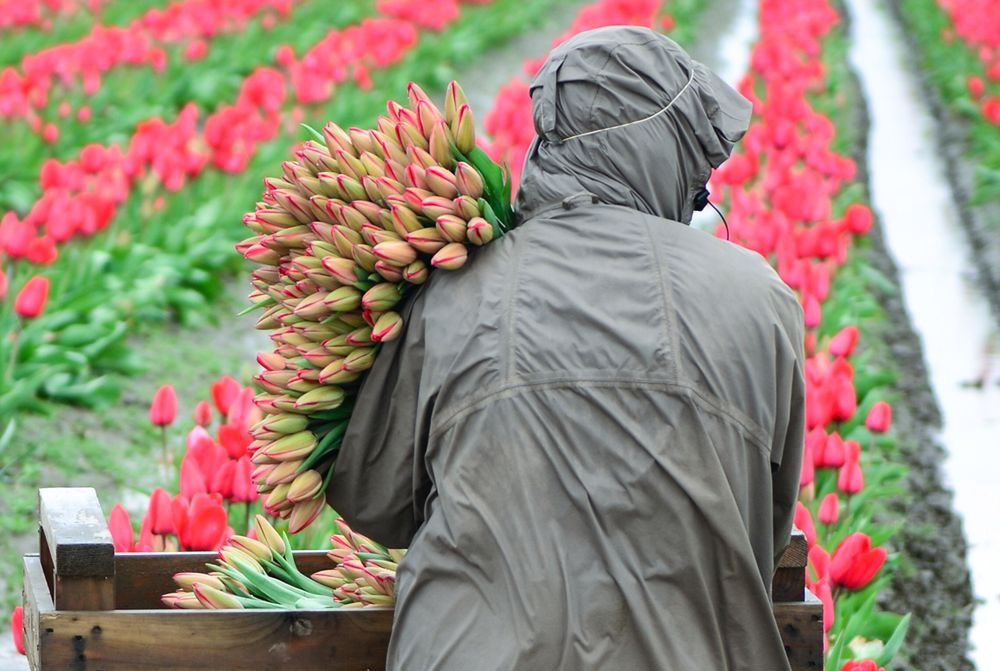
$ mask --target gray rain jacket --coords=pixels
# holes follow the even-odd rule
[[[647,29],[614,27],[584,33],[556,48],[531,85],[537,139],[526,160],[518,202],[522,226],[475,254],[460,272],[438,272],[408,305],[405,335],[383,349],[362,390],[332,480],[329,501],[356,529],[392,546],[411,547],[398,573],[397,608],[387,667],[399,671],[779,670],[788,668],[768,597],[774,562],[788,539],[798,486],[803,434],[802,315],[795,297],[760,256],[688,227],[693,197],[747,129],[750,104],[670,40]]]

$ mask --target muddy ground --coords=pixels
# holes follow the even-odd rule
[[[937,131],[935,139],[940,155],[944,158],[947,176],[963,226],[969,241],[977,277],[986,290],[996,323],[1000,326],[1000,203],[993,202],[978,204],[974,203],[976,164],[969,159],[968,149],[970,141],[968,123],[959,117],[948,107],[939,90],[920,66],[921,47],[901,8],[902,0],[885,0],[892,17],[900,27],[907,45],[908,65],[911,73],[919,83],[921,91],[935,119]]]
[[[919,671],[971,671],[975,668],[967,656],[974,601],[969,571],[966,561],[967,544],[960,519],[954,511],[952,492],[944,485],[941,464],[947,455],[937,438],[942,419],[926,370],[921,342],[910,322],[899,291],[877,295],[887,318],[868,338],[885,344],[892,360],[889,364],[900,374],[895,387],[898,395],[893,405],[895,431],[899,439],[900,457],[909,470],[904,483],[909,496],[893,504],[890,522],[905,521],[890,544],[905,555],[906,563],[880,598],[883,608],[901,613],[912,612],[912,623],[906,640],[892,668]],[[850,98],[860,102],[855,106],[856,120],[853,126],[853,155],[868,201],[870,197],[867,163],[867,140],[870,123],[858,81],[852,73]],[[865,259],[896,286],[900,286],[897,268],[886,246],[878,220],[863,251]],[[848,22],[849,18],[841,6],[841,13]]]

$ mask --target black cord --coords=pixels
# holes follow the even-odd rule
[[[730,242],[730,232],[727,221],[724,216],[718,208],[710,201],[707,203],[713,208],[722,220],[725,227],[726,233],[726,240]]]

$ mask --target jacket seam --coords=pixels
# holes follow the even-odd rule
[[[663,312],[664,328],[664,336],[669,350],[667,354],[673,377],[678,380],[681,376],[680,363],[678,358],[679,346],[678,335],[674,318],[672,287],[672,282],[667,282],[664,278],[664,269],[669,275],[670,271],[661,261],[657,242],[652,233],[649,218],[643,218],[643,224],[659,284],[661,299],[660,304]]]
[[[429,440],[434,440],[452,428],[459,420],[495,400],[523,395],[539,390],[585,388],[616,388],[655,389],[678,392],[690,399],[700,408],[728,420],[742,429],[747,438],[759,449],[763,456],[770,458],[770,441],[766,438],[767,432],[754,421],[726,402],[690,384],[638,377],[626,378],[601,378],[570,377],[545,380],[511,382],[481,396],[473,398],[453,410],[440,413],[441,419],[432,426],[429,435]]]

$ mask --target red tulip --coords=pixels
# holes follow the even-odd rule
[[[869,584],[884,564],[886,560],[886,551],[881,547],[872,548],[869,536],[859,531],[850,535],[839,544],[831,558],[829,568],[829,574],[832,582],[851,590],[859,590]]]
[[[858,460],[848,460],[841,468],[839,472],[837,486],[840,491],[849,495],[853,495],[862,491],[864,487],[864,479],[862,469]]]
[[[235,460],[245,455],[248,447],[252,441],[250,434],[244,426],[229,424],[225,424],[219,427],[218,436],[218,441],[226,451],[230,459]],[[236,405],[231,406],[234,410]]]
[[[134,550],[134,533],[128,513],[124,510],[120,504],[116,504],[112,509],[109,518],[108,527],[112,537],[115,552],[130,552]]]
[[[232,460],[223,463],[220,468],[216,470],[211,479],[210,489],[212,493],[218,493],[222,498],[230,501],[233,495],[235,469],[237,462]]]
[[[147,517],[150,521],[150,529],[153,534],[162,535],[170,534],[174,533],[174,527],[172,515],[170,507],[171,501],[171,497],[166,491],[161,488],[156,488],[151,494],[147,512]]]
[[[2,268],[0,268],[0,301],[2,301],[6,296],[8,288],[8,279]]]
[[[245,455],[237,461],[233,477],[233,484],[231,501],[235,503],[246,502],[252,502],[258,500],[259,496],[256,486],[254,485],[251,477],[254,467],[248,455]]]
[[[818,449],[815,446],[813,455],[816,468],[840,468],[845,462],[844,443],[839,433],[835,432],[827,436]]]
[[[210,404],[206,401],[200,401],[195,408],[195,420],[196,424],[202,427],[206,427],[211,424],[212,418],[212,410]]]
[[[217,550],[232,533],[227,524],[227,515],[218,498],[202,493],[194,495],[190,502],[183,496],[175,497],[171,504],[175,527],[180,544],[187,550],[198,551]]]
[[[210,476],[214,471],[207,474],[202,470],[197,460],[190,454],[186,454],[182,459],[180,468],[179,485],[180,495],[190,500],[197,494],[204,494],[209,491],[208,482]]]
[[[800,477],[800,487],[806,487],[814,482],[815,478],[815,467],[814,458],[812,452],[812,445],[808,440],[805,442]]]
[[[232,405],[237,398],[241,390],[239,383],[229,376],[225,376],[211,385],[211,394],[216,407],[221,416],[226,417]]]
[[[807,581],[813,585],[818,585],[826,581],[828,577],[830,557],[824,548],[817,544],[812,547],[808,553],[808,564],[811,569],[815,579],[811,579],[810,575],[807,571]]]
[[[883,667],[878,667],[874,661],[870,660],[852,660],[847,662],[842,666],[840,671],[885,671]]]
[[[823,581],[817,586],[817,590],[815,594],[820,600],[823,605],[823,622],[824,634],[826,634],[832,629],[835,619],[835,608],[831,586],[828,581]],[[826,650],[826,639],[824,636],[824,653]]]
[[[15,648],[19,654],[24,655],[25,653],[24,641],[23,606],[16,606],[11,616],[10,623],[11,631]]]
[[[846,327],[836,334],[831,340],[829,346],[830,353],[838,357],[849,357],[852,353],[857,343],[859,332],[857,327],[852,325]]]
[[[885,433],[891,427],[891,407],[886,401],[879,401],[874,404],[867,415],[865,423],[866,427],[873,433]]]
[[[839,496],[835,493],[829,493],[821,501],[818,513],[818,518],[820,522],[826,525],[831,525],[837,522],[839,515]]]
[[[177,410],[177,400],[175,392],[171,385],[165,384],[159,388],[154,397],[149,412],[149,417],[150,421],[154,426],[163,427],[171,425],[176,420]]]
[[[21,319],[34,319],[43,313],[47,302],[50,284],[48,277],[34,276],[20,290],[15,300],[14,310]]]
[[[814,547],[816,540],[816,533],[811,513],[801,502],[797,502],[794,517],[794,524],[798,529],[802,531],[807,541],[808,548]]]
[[[981,98],[985,91],[985,85],[982,78],[974,76],[969,76],[967,79],[967,87],[970,94],[973,98],[977,99]]]

